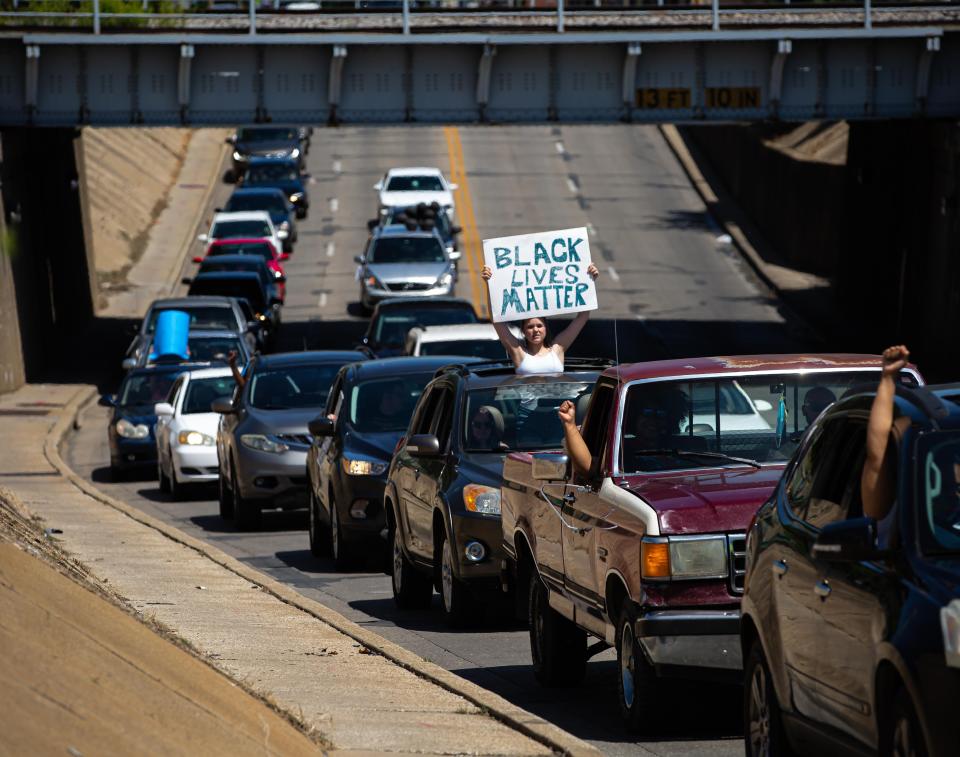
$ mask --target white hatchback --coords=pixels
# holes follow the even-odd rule
[[[431,355],[477,357],[493,360],[509,360],[492,323],[475,323],[473,324],[454,324],[411,328],[407,335],[405,343],[405,354],[414,356]],[[519,331],[511,327],[515,335],[519,335]]]
[[[275,250],[279,251],[283,249],[282,242],[269,214],[265,211],[242,211],[240,212],[221,212],[215,214],[208,233],[198,235],[197,240],[207,245],[215,240],[224,239],[264,239],[272,243]]]
[[[211,368],[190,371],[180,375],[172,387],[167,401],[155,404],[157,420],[155,433],[158,457],[158,478],[161,491],[168,492],[176,499],[183,497],[185,484],[217,482],[219,472],[216,439],[221,416],[211,410],[211,405],[216,399],[233,396],[235,381],[230,368]]]
[[[435,167],[405,167],[390,169],[374,187],[378,194],[378,215],[387,213],[390,208],[401,206],[412,206],[422,203],[429,205],[436,201],[452,221],[455,203],[453,192],[458,189],[458,185],[447,181],[440,169]]]

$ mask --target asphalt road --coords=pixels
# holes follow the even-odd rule
[[[288,291],[281,342],[282,349],[325,348],[352,346],[366,326],[358,308],[354,258],[362,249],[377,204],[372,186],[387,168],[396,165],[439,165],[462,186],[457,197],[464,252],[457,294],[473,300],[479,311],[486,306],[478,275],[483,237],[586,225],[601,277],[597,285],[601,307],[576,345],[576,354],[618,355],[622,361],[691,355],[801,351],[812,348],[804,328],[784,314],[721,235],[654,126],[590,126],[350,128],[316,131],[309,156],[311,216],[300,224],[299,243],[288,265]],[[574,689],[543,689],[532,678],[527,633],[522,626],[489,617],[479,629],[453,632],[445,627],[439,612],[400,613],[393,606],[389,579],[372,558],[366,570],[342,575],[309,553],[305,517],[299,514],[267,514],[263,532],[243,535],[219,518],[213,490],[200,491],[192,502],[172,502],[151,480],[111,483],[107,467],[106,410],[95,406],[85,412],[81,429],[69,439],[64,453],[71,464],[110,493],[216,546],[390,639],[552,721],[613,755],[741,754],[739,689],[701,682],[673,682],[663,688],[676,714],[638,738],[623,731],[616,708],[614,656],[610,649],[592,660],[585,685]],[[225,199],[231,188],[224,184],[214,195]]]

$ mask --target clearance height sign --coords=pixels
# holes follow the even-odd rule
[[[761,92],[759,87],[707,87],[704,91],[704,107],[711,109],[723,108],[738,109],[749,109],[761,107]],[[662,109],[677,110],[692,108],[691,92],[690,88],[642,88],[636,90],[636,107],[642,109]]]
[[[585,227],[483,240],[485,264],[493,271],[489,284],[492,318],[494,322],[500,322],[592,310],[598,308],[595,284],[587,272],[591,259],[588,237]]]

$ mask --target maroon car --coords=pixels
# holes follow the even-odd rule
[[[728,675],[739,679],[742,666],[738,634],[744,569],[745,532],[757,509],[770,495],[807,426],[830,404],[857,384],[877,384],[880,358],[866,355],[785,355],[701,358],[642,363],[607,369],[598,380],[581,430],[593,458],[592,470],[586,475],[570,472],[566,455],[556,452],[510,454],[506,459],[501,500],[504,547],[508,555],[503,579],[527,599],[534,673],[543,684],[551,685],[577,683],[585,673],[588,633],[617,648],[620,708],[628,725],[635,728],[656,719],[663,700],[659,679],[663,675]],[[902,380],[921,384],[921,376],[911,366]]]

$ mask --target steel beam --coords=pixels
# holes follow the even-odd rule
[[[489,102],[493,60],[496,55],[496,47],[493,45],[485,45],[479,61],[478,70],[476,94],[476,99],[478,107],[480,122],[486,122],[486,108]]]
[[[259,123],[269,120],[265,105],[265,91],[266,87],[265,78],[265,48],[262,46],[257,46],[256,51],[256,68],[255,72],[256,92],[256,100],[255,121]]]
[[[332,49],[328,82],[329,122],[331,126],[339,123],[338,112],[342,91],[342,70],[347,54],[347,47],[343,45],[334,45]]]
[[[822,42],[817,45],[816,56],[817,54],[816,73],[816,98],[814,106],[814,118],[823,118],[825,113],[825,108],[827,89],[827,80],[828,74],[826,60],[826,46]]]
[[[792,41],[788,39],[780,39],[777,45],[777,51],[774,56],[771,65],[769,87],[769,111],[770,117],[775,119],[779,117],[779,109],[782,96],[783,72],[787,57],[792,53]]]
[[[186,124],[188,120],[188,113],[190,104],[191,92],[191,73],[192,61],[195,54],[195,50],[193,44],[182,44],[180,47],[180,53],[178,73],[178,103],[180,111],[180,117],[181,123]]]
[[[26,45],[25,50],[26,59],[25,64],[25,78],[24,101],[28,119],[28,123],[32,123],[34,114],[37,108],[38,98],[40,45]]]
[[[924,46],[920,54],[917,67],[917,74],[915,94],[916,110],[917,115],[925,115],[928,96],[930,75],[934,54],[940,50],[941,42],[940,37],[930,37],[925,40]]]
[[[878,74],[877,53],[875,40],[867,43],[866,56],[867,60],[865,68],[866,78],[865,84],[866,86],[864,109],[864,116],[871,117],[875,115],[876,94]]]

